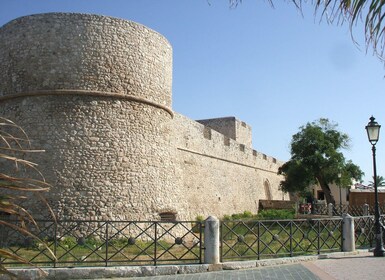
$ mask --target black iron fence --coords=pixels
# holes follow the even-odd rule
[[[29,237],[25,236],[15,229],[2,226],[0,230],[0,247],[15,255],[22,257],[34,265],[55,267],[64,266],[87,266],[130,265],[153,265],[169,263],[202,263],[202,222],[161,222],[105,221],[56,221],[37,221],[38,227],[34,226],[29,227],[32,232],[48,245],[57,258],[52,256],[44,245]],[[0,258],[0,262],[7,266],[15,266],[21,263],[8,258]],[[16,225],[18,221],[7,221]]]
[[[90,221],[38,221],[38,227],[29,227],[32,232],[48,245],[56,257],[52,256],[44,245],[34,239],[27,237],[15,229],[8,227],[0,226],[0,248],[25,259],[34,265],[56,267],[138,265],[181,264],[203,263],[204,247],[203,237],[204,222],[179,221],[175,222]],[[343,237],[343,219],[339,217],[335,218],[258,221],[224,221],[220,222],[221,247],[221,261],[249,259],[260,259],[320,254],[326,252],[342,251]],[[368,248],[374,246],[374,216],[369,216],[354,217],[354,231],[356,248]],[[0,262],[8,267],[19,266],[21,263],[9,258],[0,258]],[[382,223],[385,223],[385,216],[381,216]],[[18,221],[7,221],[17,225]]]
[[[366,248],[370,247],[371,248],[375,246],[375,231],[374,227],[375,221],[374,216],[362,216],[358,217],[354,217],[355,240],[356,248]],[[385,241],[385,215],[381,215],[383,216],[380,216],[380,222],[382,227],[383,239],[384,243]]]
[[[343,214],[349,214],[352,216],[357,216],[374,215],[374,206],[366,205],[359,206],[357,205],[351,205],[339,204],[333,205],[331,211],[333,213],[329,213],[330,211],[328,205],[324,204],[318,204],[314,203],[316,204],[312,204],[312,209],[311,213],[313,214],[320,215],[328,215],[332,214],[334,216],[340,216]],[[381,213],[385,213],[385,205],[380,205],[380,211]]]
[[[342,218],[330,218],[328,219],[310,219],[290,220],[268,221],[240,221],[222,222],[221,227],[221,237],[222,243],[221,247],[222,253],[222,260],[273,258],[312,254],[319,254],[322,252],[342,251]]]
[[[355,239],[355,243],[357,248],[366,247],[373,247],[374,237],[374,217],[372,216],[362,216],[360,217],[354,217],[354,225],[355,233],[354,231]]]

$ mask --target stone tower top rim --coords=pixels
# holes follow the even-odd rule
[[[148,30],[149,31],[154,33],[161,37],[168,42],[168,43],[171,47],[171,44],[167,38],[159,32],[141,23],[136,22],[131,20],[120,18],[112,16],[96,14],[92,13],[68,12],[48,12],[46,13],[39,13],[24,15],[16,18],[8,22],[1,26],[0,25],[0,29],[1,29],[7,26],[26,19],[31,18],[56,16],[71,17],[93,18],[101,20],[107,20],[125,23],[128,24],[134,24],[142,27]]]

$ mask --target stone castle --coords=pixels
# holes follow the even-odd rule
[[[194,121],[173,111],[171,94],[172,82],[172,48],[164,37],[140,24],[124,20],[97,15],[62,13],[50,13],[23,17],[13,20],[0,28],[0,115],[14,121],[24,129],[32,141],[34,147],[44,149],[45,153],[30,155],[31,159],[38,164],[47,181],[53,186],[48,195],[49,201],[59,218],[133,220],[189,220],[199,216],[213,215],[220,216],[246,211],[257,212],[259,199],[287,200],[288,196],[281,192],[278,187],[281,177],[276,174],[281,162],[252,149],[251,127],[233,117]],[[30,200],[30,205],[35,213],[42,214],[40,207]]]

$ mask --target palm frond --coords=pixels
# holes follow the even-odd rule
[[[37,167],[37,164],[24,158],[25,154],[32,153],[41,152],[42,150],[31,149],[31,143],[25,131],[12,121],[0,117],[0,158],[1,162],[4,167],[0,172],[0,211],[11,216],[18,221],[18,225],[10,223],[9,221],[0,218],[0,225],[7,227],[20,233],[25,236],[29,236],[43,245],[48,252],[55,258],[54,254],[45,242],[44,242],[37,236],[32,233],[31,228],[40,229],[33,216],[28,210],[22,206],[22,201],[31,195],[35,195],[38,201],[46,206],[53,218],[55,219],[55,215],[42,193],[48,192],[51,186],[45,181],[44,177]],[[31,265],[28,261],[3,248],[0,248],[0,257],[11,259]],[[3,264],[0,264],[0,274],[5,274],[12,275]],[[31,176],[33,173],[35,177]]]
[[[363,20],[364,28],[363,30],[366,44],[366,48],[372,47],[373,51],[379,58],[383,59],[385,48],[385,25],[384,21],[385,15],[385,0],[285,0],[291,2],[302,12],[303,3],[310,3],[314,5],[315,11],[315,15],[320,15],[320,20],[324,19],[329,23],[334,23],[341,24],[348,23],[354,42],[353,29],[357,28],[359,22]],[[229,0],[229,6],[233,8],[242,3],[242,0]],[[267,1],[273,6],[274,1],[272,0]]]

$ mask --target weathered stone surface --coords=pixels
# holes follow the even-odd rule
[[[156,275],[156,271],[157,267],[151,266],[144,266],[140,268],[142,269],[141,270],[142,276],[154,276]]]
[[[283,178],[277,174],[278,169],[283,163],[256,151],[244,144],[244,150],[240,150],[240,143],[228,138],[228,146],[225,141],[227,136],[213,130],[210,134],[212,139],[205,138],[205,126],[179,114],[174,115],[174,138],[177,149],[177,174],[184,192],[184,196],[188,203],[188,216],[194,217],[198,214],[207,217],[211,215],[221,217],[226,214],[240,213],[246,210],[257,213],[260,199],[288,200],[288,196],[279,190],[279,184]]]
[[[236,270],[243,269],[254,268],[258,265],[256,265],[256,261],[239,261],[235,262],[227,262],[223,263],[223,270]]]
[[[168,265],[164,266],[157,266],[156,269],[155,274],[158,275],[173,275],[177,274],[179,270],[178,266]]]
[[[179,266],[179,274],[185,274],[200,273],[207,272],[209,268],[209,265],[205,264],[200,264],[202,265],[191,265]]]

